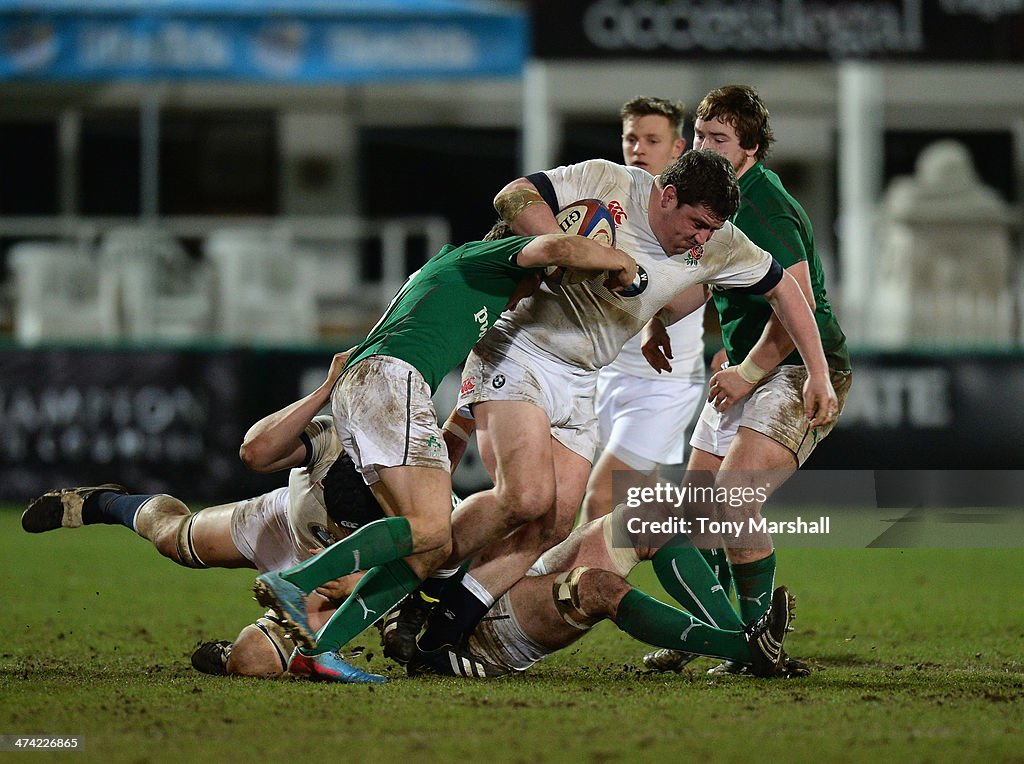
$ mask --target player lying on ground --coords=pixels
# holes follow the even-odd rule
[[[746,667],[755,676],[802,676],[810,672],[806,663],[789,658],[782,649],[795,601],[783,586],[774,591],[769,612],[746,629],[700,552],[682,536],[629,533],[629,520],[664,520],[670,511],[654,504],[636,509],[619,508],[612,514],[577,528],[567,539],[545,554],[510,590],[500,597],[472,631],[465,644],[428,652],[417,649],[417,639],[430,607],[416,590],[386,617],[382,636],[385,655],[408,666],[409,674],[432,673],[465,677],[492,677],[525,670],[542,658],[575,642],[606,617],[636,639],[664,648],[726,658]],[[652,559],[667,591],[700,619],[653,599],[624,580],[641,559]],[[459,417],[456,409],[444,426],[453,471],[457,466],[474,429],[474,420]],[[672,557],[659,556],[662,547],[670,548]],[[449,585],[459,585],[456,576]]]
[[[287,486],[250,499],[210,507],[191,513],[182,501],[169,495],[129,495],[124,488],[111,484],[94,487],[54,490],[33,501],[23,516],[23,527],[30,532],[43,532],[57,528],[96,524],[124,524],[152,543],[161,555],[187,568],[253,568],[262,572],[297,563],[352,531],[340,524],[359,526],[383,516],[368,490],[351,468],[351,462],[343,455],[324,476],[322,493],[345,495],[344,500],[329,498],[324,503],[332,509],[317,513],[309,504],[309,493],[295,501],[297,481],[308,482],[309,468],[295,468]],[[192,666],[205,673],[256,676],[277,676],[283,674],[295,645],[271,610],[242,630],[233,642],[221,641],[202,643],[192,655]],[[309,617],[314,623],[324,624],[337,607],[326,594],[337,596],[336,590],[322,589],[309,598]],[[333,433],[329,416],[316,424]],[[332,508],[341,504],[354,512],[341,515]],[[341,580],[339,590],[350,589],[355,582]]]
[[[675,538],[677,585],[670,590],[694,615],[658,601],[630,585],[625,578],[641,559],[650,559],[658,550],[651,545],[662,540],[627,532],[629,518],[650,517],[649,508],[631,510],[621,505],[613,514],[583,525],[539,560],[528,573],[495,603],[471,634],[466,645],[428,652],[417,651],[407,665],[410,675],[424,672],[466,677],[492,677],[522,671],[546,656],[575,642],[600,620],[611,619],[621,630],[648,644],[732,660],[748,666],[751,674],[762,677],[802,673],[782,650],[795,602],[785,587],[776,588],[766,615],[746,629],[698,550],[683,539]]]
[[[313,416],[324,405],[348,354],[336,355],[325,382],[313,393],[256,423],[247,434],[240,453],[247,466],[265,472],[290,468],[288,485],[254,498],[206,508],[192,514],[183,502],[169,495],[131,495],[123,487],[111,484],[85,488],[55,489],[32,501],[21,518],[24,530],[34,533],[93,524],[123,524],[151,542],[162,555],[187,568],[254,568],[263,572],[293,565],[383,515],[378,504],[341,449],[330,416]],[[201,645],[191,658],[198,671],[259,676],[283,675],[295,645],[271,611],[252,624],[244,627],[234,642],[211,642]],[[322,626],[336,608],[322,589],[310,596],[308,603],[310,621]],[[343,597],[355,581],[343,579],[332,586],[329,594]],[[357,672],[363,681],[373,681],[368,673]]]
[[[577,528],[568,538],[541,557],[531,570],[497,601],[462,644],[437,651],[418,650],[417,640],[435,600],[414,592],[386,617],[382,637],[385,656],[409,666],[410,673],[429,672],[468,677],[496,676],[524,670],[544,656],[575,642],[593,625],[606,618],[639,640],[690,658],[679,665],[706,654],[734,661],[743,675],[805,676],[811,672],[808,663],[788,656],[781,648],[794,601],[781,586],[770,598],[773,609],[746,627],[746,635],[754,634],[754,643],[744,636],[744,624],[700,551],[684,537],[669,533],[630,533],[630,522],[664,523],[676,510],[653,503],[637,508],[618,507],[613,513]],[[697,618],[653,599],[624,581],[640,560],[651,560],[664,589]],[[454,469],[474,429],[473,419],[459,418],[454,438],[448,440]],[[777,661],[766,662],[765,650],[775,657],[774,642],[758,647],[756,641],[766,628],[769,640],[777,640]],[[460,585],[456,576],[449,585]],[[726,651],[739,657],[728,659]]]

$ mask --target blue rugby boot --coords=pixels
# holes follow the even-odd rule
[[[385,683],[389,680],[383,676],[363,671],[344,661],[339,651],[329,652],[313,655],[307,655],[297,648],[292,653],[288,666],[288,672],[295,676],[305,676],[317,680],[345,683]]]
[[[260,575],[256,580],[253,587],[255,598],[261,605],[273,609],[284,625],[287,635],[303,646],[309,648],[315,647],[317,641],[315,633],[308,620],[306,605],[306,594],[299,587],[283,578],[276,570]]]

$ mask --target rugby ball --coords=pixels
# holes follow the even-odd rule
[[[610,246],[615,245],[615,224],[611,213],[603,203],[595,199],[582,199],[562,208],[556,216],[556,220],[563,233],[583,236]],[[549,266],[546,270],[546,279],[549,284],[578,283],[593,275],[585,273],[574,273],[561,266]]]

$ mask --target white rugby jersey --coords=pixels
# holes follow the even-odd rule
[[[672,368],[671,372],[659,372],[650,366],[642,353],[640,335],[630,338],[607,369],[622,372],[635,377],[654,379],[665,382],[692,383],[704,383],[706,375],[704,357],[703,330],[704,306],[666,328],[671,342],[673,357],[670,361]]]
[[[312,445],[312,453],[308,466],[290,469],[288,483],[288,525],[296,550],[302,560],[308,557],[311,550],[325,547],[346,535],[346,531],[338,526],[329,516],[326,510],[322,481],[330,468],[341,453],[341,446],[330,416],[316,416],[304,430]]]
[[[610,364],[628,339],[637,334],[651,317],[683,289],[698,283],[715,284],[726,288],[752,286],[767,274],[773,257],[753,243],[728,221],[705,244],[678,255],[665,254],[648,223],[648,210],[654,177],[641,168],[628,167],[604,160],[589,160],[582,163],[545,171],[553,186],[559,207],[584,198],[598,198],[609,208],[616,220],[616,246],[635,258],[640,269],[637,285],[617,294],[604,288],[601,276],[576,285],[542,286],[534,295],[521,301],[514,311],[503,313],[483,342],[544,356],[559,362],[586,369],[597,369]]]

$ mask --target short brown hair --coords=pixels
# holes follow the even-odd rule
[[[621,120],[651,115],[658,115],[666,118],[677,137],[682,137],[685,115],[685,108],[682,102],[646,96],[638,96],[626,102],[620,110],[619,115]]]
[[[698,105],[695,116],[703,120],[715,119],[734,128],[742,148],[747,149],[758,147],[755,157],[758,161],[764,161],[775,138],[769,123],[770,114],[753,87],[742,85],[727,85],[709,92]]]
[[[739,207],[740,197],[737,177],[731,163],[722,155],[709,149],[687,151],[657,177],[659,184],[663,189],[669,185],[675,186],[679,206],[686,204],[705,207],[721,220],[728,220]]]

